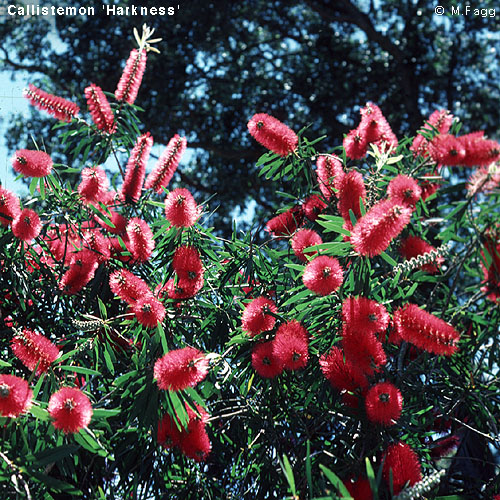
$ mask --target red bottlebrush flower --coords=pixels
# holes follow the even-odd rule
[[[134,103],[138,93],[146,66],[147,56],[146,49],[140,52],[136,49],[133,49],[130,54],[125,67],[115,91],[115,98],[119,101],[124,101],[130,104]]]
[[[33,394],[29,387],[28,382],[23,379],[13,375],[0,374],[0,416],[15,418],[26,411],[31,407]]]
[[[333,155],[320,155],[317,160],[317,168],[316,172],[319,188],[325,199],[330,200],[331,196],[336,196],[340,188],[340,183],[345,174],[342,167],[342,163],[340,159]]]
[[[363,297],[349,297],[344,300],[342,310],[342,319],[347,329],[351,332],[367,334],[373,334],[385,331],[389,325],[390,317],[385,307],[381,304],[373,300]]]
[[[407,483],[411,486],[418,482],[422,479],[421,466],[419,459],[417,455],[410,446],[402,442],[398,442],[389,446],[386,451],[385,455],[385,459],[383,467],[383,478],[389,486],[390,476],[389,471],[392,471],[392,482],[394,494],[398,494]]]
[[[96,229],[85,231],[82,240],[87,248],[95,252],[98,263],[102,263],[107,261],[111,258],[110,244],[109,239],[103,236],[101,232]]]
[[[48,175],[52,170],[53,162],[50,156],[46,153],[42,151],[22,149],[16,151],[12,158],[12,165],[15,171],[22,174],[26,177],[34,177],[39,178]]]
[[[242,315],[242,328],[249,336],[253,337],[262,332],[271,330],[274,326],[276,321],[274,314],[277,314],[277,307],[273,301],[264,297],[258,297],[246,305]]]
[[[352,478],[350,481],[344,483],[345,486],[354,500],[373,500],[373,495],[370,484],[369,480],[365,478],[359,478],[353,482]]]
[[[158,430],[157,435],[158,443],[166,449],[172,448],[172,447],[180,445],[182,434],[181,430],[178,428],[173,418],[169,414],[165,414],[161,420],[158,425]]]
[[[378,106],[373,103],[368,102],[365,108],[361,108],[360,112],[362,116],[360,124],[358,128],[361,134],[365,136],[368,143],[374,143],[384,151],[390,148],[394,149],[398,146],[398,141],[389,124]]]
[[[203,352],[191,347],[184,348],[170,351],[162,357],[157,360],[154,367],[154,376],[157,381],[159,388],[163,390],[177,391],[196,386],[200,382],[205,379],[209,368],[209,361]]]
[[[367,378],[361,370],[347,359],[344,359],[343,351],[334,345],[328,353],[323,354],[320,358],[319,362],[322,373],[334,388],[340,391],[348,391],[353,392],[360,388],[364,389],[368,384]]]
[[[309,358],[308,349],[309,342],[307,330],[296,320],[291,320],[281,325],[277,331],[273,343],[273,354],[281,365],[286,369],[293,370],[304,368],[307,364]]]
[[[396,204],[390,200],[383,200],[373,206],[364,216],[360,218],[351,232],[350,241],[358,254],[364,256],[373,257],[380,254],[387,249],[392,240],[397,237],[404,228],[410,221],[412,213],[412,209]]]
[[[4,188],[0,184],[0,224],[4,226],[8,227],[20,212],[20,203],[19,199],[15,194],[8,190]]]
[[[283,365],[280,359],[274,354],[273,347],[273,341],[261,343],[255,345],[252,350],[252,366],[259,375],[264,378],[274,378],[282,373],[283,369]]]
[[[130,251],[134,260],[138,262],[145,262],[150,258],[155,247],[155,243],[152,231],[147,223],[143,220],[139,218],[131,218],[126,228],[126,232],[128,236],[128,240],[126,245],[128,250]]]
[[[416,236],[410,236],[402,240],[399,250],[401,255],[407,260],[411,259],[436,250],[433,246],[429,244],[422,239]],[[433,263],[424,264],[419,268],[430,273],[437,273],[444,260],[443,256],[438,256]]]
[[[338,197],[338,210],[345,221],[351,221],[349,212],[351,209],[358,220],[361,216],[360,198],[364,201],[366,197],[366,191],[362,175],[359,172],[351,171],[345,175],[340,183]]]
[[[92,84],[84,89],[84,93],[87,100],[87,104],[93,120],[99,130],[102,130],[109,134],[113,134],[116,129],[116,125],[112,111],[109,103],[101,88],[94,84]]]
[[[109,285],[112,292],[130,305],[134,304],[138,299],[147,295],[152,295],[146,282],[129,271],[125,269],[121,269],[113,272],[110,276],[109,281]]]
[[[78,192],[82,198],[83,202],[87,204],[92,203],[103,202],[107,197],[109,183],[105,171],[98,166],[95,166],[90,168],[83,168],[81,175],[81,181],[78,187]]]
[[[177,133],[169,142],[167,146],[158,160],[153,170],[146,179],[145,186],[146,189],[153,189],[156,193],[160,194],[163,192],[162,188],[167,186],[172,178],[177,168],[181,158],[187,147],[187,142],[185,137],[180,137]]]
[[[39,216],[35,211],[26,208],[21,211],[15,218],[12,223],[12,231],[16,237],[26,242],[29,242],[40,234],[42,226]]]
[[[138,137],[131,153],[126,168],[125,177],[121,191],[121,199],[127,203],[137,203],[140,197],[145,174],[146,166],[153,143],[153,137],[148,132]]]
[[[108,207],[109,214],[98,205],[97,208],[102,212],[103,216],[107,218],[112,223],[114,227],[108,224],[95,214],[94,220],[102,227],[112,234],[122,235],[125,233],[126,227],[128,223],[127,219],[120,214],[109,208]]]
[[[53,424],[56,429],[61,429],[65,434],[75,433],[88,426],[91,420],[93,412],[92,406],[89,399],[80,389],[73,387],[63,387],[51,396],[49,400],[48,409],[50,416],[54,419]]]
[[[454,452],[458,447],[460,443],[460,438],[456,435],[451,435],[440,439],[438,441],[434,442],[430,452],[431,456],[435,458],[440,458],[448,456]]]
[[[422,127],[421,131],[431,131],[433,127],[437,129],[440,134],[447,134],[451,126],[453,119],[453,115],[446,110],[436,110],[430,116],[427,123]],[[429,141],[424,136],[419,133],[414,139],[410,150],[416,154],[422,156],[426,155]]]
[[[186,188],[177,188],[169,193],[165,200],[165,214],[168,221],[175,227],[185,228],[193,226],[198,219],[201,212],[200,207],[198,207],[191,193]]]
[[[373,334],[368,334],[364,332],[356,332],[345,329],[343,337],[342,344],[346,357],[360,369],[364,373],[370,376],[382,366],[387,363],[387,358],[381,343]]]
[[[182,300],[194,297],[201,289],[203,286],[204,281],[202,276],[198,279],[193,281],[184,279],[178,279],[176,283],[174,279],[168,280],[164,287],[160,291],[161,294],[166,291],[169,299],[176,300]]]
[[[368,148],[368,143],[365,136],[357,129],[353,129],[344,137],[343,144],[347,157],[354,160],[360,159],[366,156]]]
[[[73,253],[69,268],[63,276],[59,284],[59,288],[66,294],[72,295],[78,292],[93,278],[98,265],[98,254],[92,250],[86,249]]]
[[[481,251],[482,259],[481,266],[483,273],[483,277],[481,291],[488,294],[487,298],[494,302],[498,301],[500,298],[500,243],[497,244],[489,238],[485,243],[485,248]],[[485,252],[487,252],[489,259],[486,258]]]
[[[165,317],[166,311],[162,303],[151,294],[138,298],[136,302],[132,305],[132,309],[138,321],[144,326],[150,328],[155,328],[158,323],[162,323]]]
[[[343,270],[336,258],[325,256],[317,256],[307,264],[302,277],[303,282],[306,287],[315,293],[319,295],[325,296],[337,290],[342,285],[343,279]]]
[[[187,411],[189,419],[187,429],[181,433],[180,448],[183,454],[187,457],[199,462],[205,460],[211,450],[211,444],[207,433],[205,427],[208,415],[200,406],[195,404],[198,414],[194,412],[191,408],[187,407]]]
[[[435,137],[430,143],[428,148],[431,159],[440,165],[450,166],[461,165],[465,159],[466,151],[463,145],[456,137],[449,134],[442,134]]]
[[[199,280],[203,280],[203,266],[200,257],[199,251],[194,247],[184,245],[177,248],[174,254],[172,262],[172,266],[180,280],[185,280],[191,282],[195,282]]]
[[[413,178],[401,174],[398,175],[390,181],[387,189],[388,196],[393,202],[413,209],[418,201],[421,197],[422,191],[419,185]]]
[[[492,191],[500,186],[500,167],[494,163],[487,166],[482,166],[475,171],[468,180],[467,185],[468,196],[474,196],[480,192],[487,193]]]
[[[315,221],[318,217],[318,215],[328,206],[316,195],[311,195],[306,199],[302,205],[302,209],[306,217],[311,221]]]
[[[304,216],[303,210],[299,206],[294,206],[269,220],[266,225],[266,230],[271,233],[276,237],[287,236],[291,236],[302,224]]]
[[[421,197],[424,201],[437,191],[441,186],[437,180],[431,179],[427,180],[427,178],[438,177],[440,176],[437,170],[432,174],[427,174],[423,175],[424,179],[420,182],[420,186],[422,190],[422,194]]]
[[[391,426],[399,419],[402,410],[403,400],[401,393],[398,388],[391,383],[387,382],[381,382],[371,387],[367,393],[365,399],[365,407],[367,416],[370,421],[374,423],[381,424],[385,426]]]
[[[48,339],[40,334],[29,329],[24,329],[22,332],[13,337],[11,344],[12,350],[15,355],[26,367],[32,371],[37,367],[36,376],[48,370],[49,366],[60,356],[60,349]]]
[[[298,143],[298,137],[290,128],[272,116],[262,113],[253,116],[248,123],[247,126],[250,133],[256,140],[266,148],[278,155],[284,157],[296,150]]]
[[[393,319],[396,326],[398,335],[404,340],[426,351],[440,355],[453,355],[458,349],[457,345],[460,335],[452,326],[441,319],[421,309],[416,304],[407,304],[394,312]]]
[[[48,93],[36,87],[32,84],[29,84],[28,89],[25,89],[24,95],[30,102],[34,106],[41,110],[45,111],[49,114],[62,121],[69,122],[78,114],[79,108],[76,104],[60,97]]]
[[[500,158],[500,144],[493,140],[489,140],[484,137],[484,132],[475,132],[457,138],[460,143],[465,149],[465,157],[461,163],[464,166],[487,166],[499,160]]]
[[[321,238],[319,234],[313,230],[309,229],[299,229],[293,236],[291,239],[291,245],[294,253],[297,258],[305,263],[308,260],[306,256],[312,256],[318,252],[313,250],[306,252],[304,255],[304,250],[309,247],[323,243]]]

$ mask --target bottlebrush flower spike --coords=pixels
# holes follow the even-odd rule
[[[109,103],[101,88],[93,83],[91,85],[85,88],[84,93],[87,100],[87,104],[93,120],[99,130],[101,130],[109,134],[113,134],[116,129],[116,124],[114,120],[114,116]]]
[[[262,145],[276,154],[280,156],[284,157],[296,150],[298,143],[298,138],[295,132],[274,117],[263,113],[259,113],[254,115],[247,124],[248,129],[251,135]]]
[[[69,122],[79,113],[79,107],[74,103],[60,97],[48,93],[38,88],[32,84],[29,84],[28,89],[24,89],[24,96],[29,100],[32,105],[41,110],[45,111],[49,114],[62,121]]]
[[[203,267],[199,252],[195,247],[184,245],[177,248],[174,254],[172,262],[172,266],[177,275],[180,280],[195,283],[200,281],[203,285],[203,276],[204,272]]]
[[[183,390],[189,387],[194,387],[205,378],[208,373],[209,365],[209,361],[204,353],[192,347],[186,347],[184,348],[170,351],[162,357],[157,360],[154,367],[154,376],[157,381],[159,388],[163,390],[176,391]]]
[[[368,148],[368,143],[365,136],[357,129],[353,129],[344,137],[343,142],[343,146],[347,157],[354,160],[360,159],[366,156]]]
[[[393,319],[397,330],[397,334],[404,340],[426,351],[440,355],[453,355],[458,349],[457,345],[460,335],[452,326],[441,319],[421,309],[416,304],[407,304],[394,312]]]
[[[500,243],[496,244],[494,240],[488,238],[485,243],[485,248],[481,252],[482,259],[481,266],[483,273],[483,277],[481,291],[488,294],[487,296],[488,300],[495,302],[500,300]],[[488,259],[486,259],[485,252],[487,252],[491,260],[488,264]]]
[[[344,175],[339,185],[338,202],[338,210],[345,221],[351,221],[349,212],[351,209],[358,220],[361,216],[360,198],[364,201],[366,198],[366,190],[362,176],[359,172],[351,171],[348,174]]]
[[[403,399],[401,393],[398,388],[391,383],[387,382],[380,382],[370,388],[365,397],[365,407],[367,416],[370,421],[377,424],[381,424],[385,426],[390,426],[396,423],[400,416],[402,411]]]
[[[368,102],[365,108],[361,108],[360,112],[362,117],[358,130],[365,136],[368,143],[374,143],[385,152],[388,149],[393,149],[397,147],[398,141],[390,126],[379,107],[373,103]]]
[[[422,190],[418,184],[413,178],[401,174],[398,175],[389,182],[387,189],[388,198],[392,200],[395,203],[414,209],[416,204],[421,197]]]
[[[27,411],[31,407],[32,403],[33,392],[30,389],[27,381],[14,375],[0,374],[0,416],[14,418]]]
[[[335,346],[327,353],[323,354],[320,358],[319,362],[322,373],[334,388],[340,391],[348,391],[353,392],[360,388],[363,389],[369,385],[366,377],[362,371],[354,364],[349,361],[349,359],[344,359],[344,352],[339,348]]]
[[[465,148],[461,142],[455,136],[448,134],[442,134],[435,137],[429,144],[428,150],[432,160],[440,165],[449,166],[462,165],[465,158],[466,152]]]
[[[307,264],[302,277],[303,282],[306,287],[315,293],[319,295],[325,296],[337,290],[342,285],[343,279],[343,270],[338,260],[335,258],[327,256],[317,256]]]
[[[318,195],[310,195],[304,202],[301,207],[304,214],[310,221],[315,221],[321,213],[327,206]]]
[[[451,126],[453,119],[453,115],[447,110],[435,110],[430,116],[427,123],[422,127],[421,131],[432,131],[432,127],[436,128],[440,134],[447,134]],[[420,133],[416,135],[410,148],[416,155],[424,156],[427,152],[429,141]]]
[[[271,233],[276,237],[286,236],[290,236],[303,224],[304,213],[300,206],[294,206],[269,220],[266,225],[266,230]]]
[[[309,358],[308,349],[309,342],[307,330],[296,320],[291,320],[281,325],[276,332],[276,335],[273,341],[273,354],[281,365],[288,370],[295,370],[303,368],[306,366]]]
[[[75,294],[81,290],[93,278],[98,265],[98,254],[92,250],[87,249],[83,249],[72,254],[69,268],[63,276],[59,284],[59,288],[66,294],[70,295]]]
[[[252,366],[259,375],[264,378],[274,378],[283,372],[283,365],[280,359],[274,354],[272,341],[260,343],[255,345],[252,350]]]
[[[180,445],[180,441],[182,436],[182,432],[178,428],[175,421],[169,414],[165,414],[162,418],[158,425],[157,440],[160,445],[167,449]]]
[[[345,174],[342,167],[342,163],[340,159],[333,155],[319,155],[317,161],[317,168],[316,172],[319,188],[325,199],[329,201],[332,196],[337,196],[340,188],[340,183]]]
[[[495,141],[486,139],[484,136],[484,132],[476,132],[458,137],[458,140],[465,150],[465,158],[462,160],[461,165],[466,166],[487,166],[499,160],[500,158],[500,144]]]
[[[94,220],[102,227],[112,234],[120,235],[124,235],[128,222],[126,218],[109,207],[106,211],[99,206],[95,207],[112,223],[113,227],[96,215],[94,216]]]
[[[134,103],[140,87],[146,66],[147,54],[145,49],[141,50],[133,49],[130,53],[129,57],[126,63],[125,67],[115,91],[115,98],[119,101],[124,101],[130,104]]]
[[[126,269],[121,269],[113,272],[109,278],[109,285],[112,292],[130,305],[134,304],[138,299],[147,295],[151,295],[151,291],[145,281],[135,275]]]
[[[153,137],[148,132],[137,138],[135,145],[132,150],[126,168],[125,177],[121,192],[121,199],[127,203],[137,203],[140,197],[145,174],[146,166],[153,143]]]
[[[196,412],[186,405],[186,409],[188,414],[188,422],[187,429],[182,431],[179,445],[182,452],[185,456],[199,462],[206,459],[211,450],[211,444],[205,427],[208,417],[208,415],[205,410],[195,403]]]
[[[12,158],[12,165],[15,171],[22,174],[26,177],[32,177],[39,178],[48,175],[52,170],[53,162],[50,156],[46,153],[42,151],[22,149],[16,151]]]
[[[468,180],[466,188],[470,198],[480,192],[487,193],[492,191],[500,186],[500,167],[497,163],[493,163],[488,166],[482,166],[475,171]]]
[[[274,316],[277,312],[277,307],[273,301],[264,297],[258,297],[247,304],[242,314],[242,328],[249,336],[253,337],[262,332],[271,330],[275,326],[276,319]]]
[[[187,142],[185,137],[180,137],[177,133],[169,142],[167,146],[158,160],[153,170],[148,176],[145,183],[145,189],[153,189],[156,193],[160,194],[164,191],[162,188],[167,186],[171,180],[177,168],[181,158],[185,151],[187,146]]]
[[[381,304],[373,300],[363,297],[349,297],[344,300],[342,308],[342,317],[345,327],[351,332],[357,332],[365,334],[373,334],[383,332],[387,329],[390,320],[389,315],[385,307]]]
[[[362,217],[357,222],[351,232],[350,240],[355,250],[359,255],[373,257],[382,253],[389,245],[393,239],[397,237],[404,228],[410,221],[412,213],[412,209],[396,204],[390,200],[383,200],[375,205]]]
[[[380,367],[387,363],[387,358],[382,345],[375,335],[362,332],[357,332],[344,328],[342,343],[343,350],[347,358],[353,363],[365,374],[369,376],[373,375],[375,371],[379,371]]]
[[[53,424],[56,429],[61,429],[65,434],[75,433],[88,426],[91,420],[93,412],[92,406],[89,399],[80,389],[73,387],[63,387],[51,396],[49,400],[48,409],[50,416],[54,419]]]
[[[437,441],[433,443],[430,453],[432,457],[436,458],[440,458],[451,455],[458,447],[460,443],[460,437],[457,435],[450,435],[443,438],[441,438]]]
[[[11,342],[12,351],[26,367],[32,371],[38,366],[36,373],[37,376],[48,370],[49,366],[60,356],[60,349],[48,339],[40,334],[29,329],[25,329],[14,336]]]
[[[97,229],[90,229],[85,231],[82,237],[82,241],[85,247],[95,252],[97,260],[99,264],[105,262],[109,260],[111,255],[109,239],[102,235],[102,233]]]
[[[133,259],[138,262],[146,262],[151,256],[155,247],[155,243],[153,234],[148,224],[143,220],[139,218],[131,218],[127,225],[126,230],[128,238],[126,245],[127,249],[131,252]]]
[[[166,311],[162,303],[151,294],[149,294],[137,299],[137,301],[133,303],[132,310],[140,324],[148,328],[153,328],[157,327],[158,323],[162,323],[165,317]]]
[[[417,455],[410,446],[402,442],[398,442],[389,446],[386,451],[382,474],[385,481],[389,486],[390,476],[388,471],[392,470],[392,481],[394,494],[398,494],[407,482],[410,486],[418,482],[422,479],[421,466],[419,459]]]
[[[15,194],[8,190],[4,188],[0,184],[0,224],[4,226],[9,226],[19,213],[21,211],[20,206],[20,200]]]
[[[439,269],[444,262],[444,258],[437,249],[417,236],[410,236],[402,240],[399,250],[400,254],[407,260],[417,258],[426,254],[429,254],[430,262],[417,266],[421,269],[432,274],[439,272]]]
[[[368,479],[359,477],[354,483],[352,479],[344,483],[347,489],[354,500],[373,500],[373,493]]]
[[[39,216],[35,211],[26,208],[19,212],[12,223],[12,231],[17,238],[29,243],[41,233],[42,225]]]
[[[313,230],[303,228],[305,229],[300,229],[295,233],[291,239],[291,246],[294,253],[296,257],[303,262],[307,262],[307,256],[311,257],[317,253],[317,251],[311,250],[305,253],[304,254],[304,250],[309,247],[323,243],[321,238],[319,234]]]
[[[82,198],[83,202],[87,204],[100,202],[104,202],[107,198],[108,194],[109,184],[107,176],[104,170],[100,166],[95,166],[90,168],[83,168],[81,175],[81,181],[78,187],[78,192]]]
[[[197,205],[191,193],[186,188],[177,188],[169,193],[165,201],[165,212],[166,218],[174,227],[185,228],[193,226],[199,218],[201,211]]]

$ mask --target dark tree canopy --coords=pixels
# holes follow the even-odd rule
[[[435,2],[424,0],[401,1],[307,0],[268,1],[254,0],[250,2],[237,1],[187,2],[172,17],[104,16],[98,8],[94,17],[56,17],[56,30],[62,44],[51,44],[49,40],[50,24],[42,18],[14,18],[0,27],[2,42],[0,57],[8,69],[33,71],[33,80],[47,90],[76,100],[84,110],[83,89],[92,81],[111,93],[116,88],[117,76],[129,53],[133,27],[148,23],[163,40],[160,45],[161,54],[150,54],[139,98],[142,107],[148,111],[148,127],[158,144],[166,144],[175,133],[185,134],[195,153],[175,178],[205,198],[214,193],[219,207],[215,216],[218,227],[230,228],[233,209],[244,208],[252,198],[257,201],[257,216],[266,217],[281,205],[268,183],[257,175],[255,160],[264,150],[251,139],[246,129],[249,118],[256,112],[267,112],[297,130],[309,124],[311,137],[327,134],[322,147],[326,151],[339,144],[344,134],[358,123],[357,109],[371,99],[380,106],[397,135],[414,134],[426,116],[436,108],[446,108],[465,122],[470,130],[480,129],[494,137],[499,123],[499,67],[494,62],[500,44],[495,34],[496,18],[468,15],[450,15],[453,2],[441,1],[448,16],[434,15]],[[10,150],[30,142],[29,135],[49,137],[48,123],[36,112],[29,128],[14,124],[7,136]],[[481,8],[495,8],[492,1],[484,1]],[[142,2],[146,6],[153,6],[156,2]]]

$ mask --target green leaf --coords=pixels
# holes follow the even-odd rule
[[[397,262],[385,252],[382,252],[380,255],[387,263],[393,267],[397,266]]]
[[[293,471],[291,467],[290,463],[286,455],[284,453],[283,457],[283,461],[281,465],[283,471],[288,482],[290,489],[291,492],[295,497],[296,493],[295,480],[293,475]]]
[[[82,374],[91,375],[100,375],[102,374],[98,371],[85,367],[80,366],[60,365],[59,368],[63,370]]]
[[[40,407],[36,405],[32,405],[30,409],[30,413],[38,419],[43,420],[41,421],[46,421],[50,419],[50,416],[47,410]]]
[[[120,414],[122,410],[118,409],[94,409],[93,412],[92,418],[95,419],[104,419],[112,417]]]
[[[338,489],[343,498],[353,500],[349,492],[345,486],[342,480],[333,472],[322,464],[320,464],[320,468],[330,482],[334,487]]]
[[[77,451],[80,447],[77,445],[69,444],[71,445],[64,445],[53,448],[46,449],[39,453],[35,454],[35,459],[37,463],[37,466],[42,467],[48,464],[55,463],[64,458],[71,455]]]

